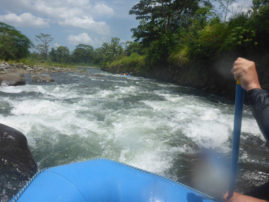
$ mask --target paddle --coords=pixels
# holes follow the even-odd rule
[[[231,198],[233,194],[236,180],[237,169],[238,165],[238,157],[239,153],[240,137],[241,130],[242,116],[244,100],[244,90],[241,86],[239,81],[237,81],[236,88],[235,106],[234,121],[233,141],[232,152],[232,162],[230,178],[230,184],[229,189],[228,198]]]

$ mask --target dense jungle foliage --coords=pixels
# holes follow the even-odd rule
[[[213,5],[214,1],[204,1],[194,0],[188,1],[160,0],[142,0],[130,10],[130,14],[135,15],[140,22],[139,27],[132,29],[135,42],[128,43],[124,56],[114,62],[106,64],[107,67],[120,66],[128,66],[130,71],[146,71],[153,68],[166,68],[169,66],[186,67],[192,65],[208,65],[212,64],[221,57],[228,55],[241,56],[257,55],[269,53],[269,0],[253,0],[253,5],[250,11],[235,14],[225,21],[221,16],[217,15]]]
[[[214,1],[193,0],[189,1],[163,0],[141,0],[130,10],[130,14],[135,15],[139,23],[138,27],[132,29],[134,42],[129,42],[122,56],[111,62],[106,63],[104,69],[114,72],[129,72],[133,74],[147,76],[177,83],[182,85],[191,86],[226,96],[233,97],[234,91],[234,82],[230,71],[233,61],[238,57],[244,57],[256,61],[261,82],[264,88],[269,89],[268,69],[269,63],[269,0],[253,0],[251,10],[233,13],[229,9],[230,0]],[[216,9],[216,3],[222,7]]]

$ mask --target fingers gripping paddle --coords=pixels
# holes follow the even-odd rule
[[[245,94],[244,90],[241,86],[239,81],[237,81],[236,88],[235,106],[234,123],[233,139],[232,154],[232,162],[231,171],[230,182],[228,198],[232,197],[235,185],[237,170],[238,159],[239,151],[240,139],[241,127],[242,119],[242,115],[244,100],[244,94]]]

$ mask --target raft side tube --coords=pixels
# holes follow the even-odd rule
[[[23,190],[21,194],[14,197],[11,201],[28,202],[48,202],[67,202],[71,201],[80,202],[150,202],[212,202],[214,199],[202,193],[184,185],[154,174],[123,164],[114,161],[103,159],[97,159],[99,160],[94,160],[76,163],[50,168],[37,175],[27,187]]]

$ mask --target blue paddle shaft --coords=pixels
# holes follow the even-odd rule
[[[236,179],[238,162],[239,150],[240,140],[241,126],[242,120],[242,116],[244,100],[244,94],[245,94],[244,90],[239,83],[238,85],[237,83],[236,88],[235,108],[234,121],[233,141],[232,152],[232,164],[231,171],[230,182],[229,193],[228,198],[232,197],[234,190]]]

